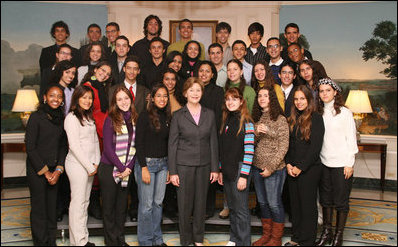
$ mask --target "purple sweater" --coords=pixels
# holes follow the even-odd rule
[[[132,171],[135,161],[135,156],[127,166],[124,166],[117,156],[115,151],[116,147],[116,134],[113,128],[113,125],[110,117],[108,116],[104,122],[103,131],[103,152],[101,158],[101,162],[105,164],[112,165],[116,166],[120,172],[124,172],[126,168],[130,168]],[[123,112],[123,116],[127,124],[129,135],[129,139],[131,139],[133,132],[133,128],[132,124],[127,121],[130,117],[130,112]],[[128,149],[130,149],[130,143]]]

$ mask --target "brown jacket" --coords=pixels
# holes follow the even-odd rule
[[[268,168],[266,169],[272,173],[277,170],[283,169],[286,165],[284,159],[289,147],[289,130],[287,121],[285,117],[281,115],[279,115],[276,121],[271,121],[269,113],[265,112],[267,113],[263,113],[260,119],[255,125],[255,129],[257,130],[257,126],[263,122],[268,128],[267,134],[262,133],[258,134],[256,130],[256,135],[255,139],[256,145],[254,157],[253,164],[260,169]]]

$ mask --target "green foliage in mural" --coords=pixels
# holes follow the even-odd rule
[[[373,37],[364,43],[358,50],[363,51],[362,57],[366,62],[370,59],[375,59],[389,66],[380,72],[389,78],[397,78],[397,28],[396,24],[390,21],[384,21],[377,23],[373,32]]]

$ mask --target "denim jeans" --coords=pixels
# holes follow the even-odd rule
[[[135,165],[134,173],[137,184],[139,201],[138,212],[138,219],[137,234],[139,245],[144,246],[159,245],[163,243],[161,228],[162,210],[162,203],[164,198],[166,185],[167,174],[168,170],[167,165],[167,157],[162,158],[146,158],[147,165],[150,175],[150,183],[146,184],[142,182],[142,172],[141,167],[137,161]]]
[[[240,177],[240,173],[242,162],[239,162],[239,167],[237,176],[234,181],[224,180],[224,191],[226,195],[228,207],[230,210],[230,241],[235,242],[237,246],[251,246],[251,218],[248,205],[249,189],[251,174],[247,179],[246,189],[240,192],[237,188],[237,184]]]
[[[284,223],[285,218],[284,213],[284,209],[282,201],[282,193],[284,182],[286,178],[286,168],[281,169],[276,171],[270,176],[265,178],[259,174],[263,171],[254,166],[252,172],[254,180],[255,189],[258,201],[260,205],[261,213],[261,218],[270,218],[275,222],[280,223]]]

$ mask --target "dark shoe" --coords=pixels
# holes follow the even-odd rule
[[[57,219],[56,217],[57,222],[61,222],[63,219],[63,214],[61,213],[57,213]]]
[[[299,244],[291,241],[290,241],[286,243],[285,242],[284,246],[299,246]]]
[[[344,229],[348,214],[348,212],[345,212],[337,211],[336,224],[336,231],[332,242],[332,246],[342,246],[343,240],[343,235]]]
[[[87,246],[96,246],[94,243],[88,242],[84,245]]]
[[[173,211],[164,211],[164,216],[172,220],[177,220],[178,218],[177,214]]]
[[[263,218],[261,219],[262,227],[262,234],[261,238],[256,241],[252,243],[252,246],[264,246],[269,240],[270,242],[271,237],[272,223],[272,219],[268,218]]]
[[[332,207],[323,207],[322,210],[323,214],[322,219],[323,217],[323,230],[320,237],[318,241],[315,242],[315,245],[318,246],[323,246],[327,244],[330,245],[333,239],[332,225],[333,209]]]
[[[133,222],[137,222],[138,217],[138,213],[137,210],[130,209],[129,212],[130,220]]]
[[[214,216],[214,212],[210,212],[212,213],[206,213],[205,218],[207,220],[213,217]]]
[[[92,190],[91,192],[89,205],[88,208],[88,215],[93,217],[99,220],[102,220],[102,211],[100,201],[100,195],[99,191]]]
[[[159,245],[153,245],[156,246],[169,246],[167,244],[163,243]]]
[[[120,245],[122,246],[131,246],[125,242]]]

